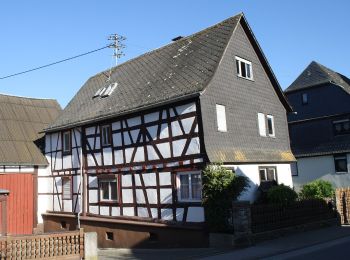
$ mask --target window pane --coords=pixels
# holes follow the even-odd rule
[[[266,169],[260,169],[259,173],[260,171],[260,180],[262,181],[266,181],[266,177],[265,172],[266,174]]]
[[[109,145],[111,143],[110,140],[110,127],[108,126],[103,126],[102,131],[102,141],[103,145]]]
[[[71,183],[69,178],[62,178],[62,190],[63,194],[62,195],[63,199],[70,199],[71,197]]]
[[[249,78],[250,80],[251,76],[251,72],[250,74],[251,66],[251,65],[247,63],[246,64],[246,68],[247,78]]]
[[[192,199],[201,199],[201,187],[202,189],[200,174],[192,174],[191,177],[191,181],[192,195]]]
[[[180,191],[181,199],[189,199],[189,176],[187,175],[180,175]]]
[[[71,133],[67,132],[65,134],[64,132],[63,139],[64,139],[63,142],[63,151],[70,151],[70,134]]]
[[[272,118],[270,117],[267,118],[268,128],[268,133],[269,135],[273,135],[274,134],[273,131],[273,125]]]
[[[237,75],[240,75],[239,68],[240,63],[239,62],[237,59],[236,62]]]
[[[347,161],[346,157],[335,157],[335,168],[336,172],[347,172]]]
[[[308,102],[308,94],[307,93],[303,93],[302,96],[302,104],[307,104]]]
[[[101,197],[104,200],[109,200],[109,182],[104,181],[100,183]]]
[[[241,61],[240,63],[241,65],[241,76],[243,77],[247,77],[246,72],[246,70],[245,63]]]
[[[268,168],[267,171],[267,179],[270,181],[276,180],[275,171],[275,169],[273,168]]]
[[[117,200],[117,185],[116,181],[112,181],[111,183],[110,181],[111,196],[111,200]]]

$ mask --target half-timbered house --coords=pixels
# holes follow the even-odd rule
[[[208,242],[204,227],[205,216],[201,201],[201,171],[208,162],[219,162],[250,178],[250,188],[240,199],[254,201],[258,185],[264,181],[272,180],[292,186],[290,164],[295,159],[290,150],[286,114],[291,110],[277,81],[243,14],[239,14],[204,30],[184,38],[179,37],[172,43],[128,61],[108,71],[100,73],[90,78],[75,96],[58,119],[46,129],[46,155],[51,165],[52,179],[44,178],[42,182],[52,186],[52,206],[44,216],[46,231],[75,228],[78,222],[87,230],[98,231],[99,247],[167,246],[203,246]]]
[[[7,214],[2,220],[7,222],[7,233],[12,234],[31,234],[38,223],[42,223],[41,213],[46,211],[47,204],[41,201],[42,197],[37,195],[45,192],[46,187],[38,186],[37,180],[38,176],[43,177],[52,172],[47,171],[48,163],[44,154],[44,134],[40,132],[56,119],[61,109],[56,100],[46,99],[27,98],[0,94],[0,189],[4,189],[9,190],[9,195],[7,201]]]

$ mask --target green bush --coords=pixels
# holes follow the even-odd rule
[[[300,198],[305,199],[319,199],[330,198],[334,196],[334,189],[332,185],[329,181],[319,179],[308,183],[303,186],[299,194]]]
[[[230,211],[232,208],[232,201],[236,199],[248,186],[248,179],[245,177],[236,175],[235,173],[219,164],[210,164],[203,170],[203,204],[205,208],[206,216],[206,220],[212,232],[231,232],[229,223],[230,215]]]
[[[267,194],[267,199],[269,203],[271,203],[283,205],[287,205],[293,203],[291,202],[295,202],[298,197],[297,193],[291,188],[282,184],[280,185],[271,187],[268,191]]]

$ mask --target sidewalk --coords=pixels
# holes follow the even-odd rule
[[[254,246],[242,249],[229,250],[225,249],[211,248],[187,249],[106,249],[99,250],[99,259],[105,260],[110,259],[214,259],[254,259],[267,257],[296,250],[323,243],[348,236],[350,237],[350,226],[334,226],[320,229],[291,235],[272,240],[261,242]]]

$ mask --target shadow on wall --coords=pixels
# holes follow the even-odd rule
[[[245,201],[250,201],[250,203],[253,203],[258,197],[258,190],[259,184],[253,182],[250,177],[245,174],[240,168],[241,167],[236,167],[235,170],[235,172],[237,175],[244,176],[248,179],[248,183],[249,187],[238,197],[238,200]]]

